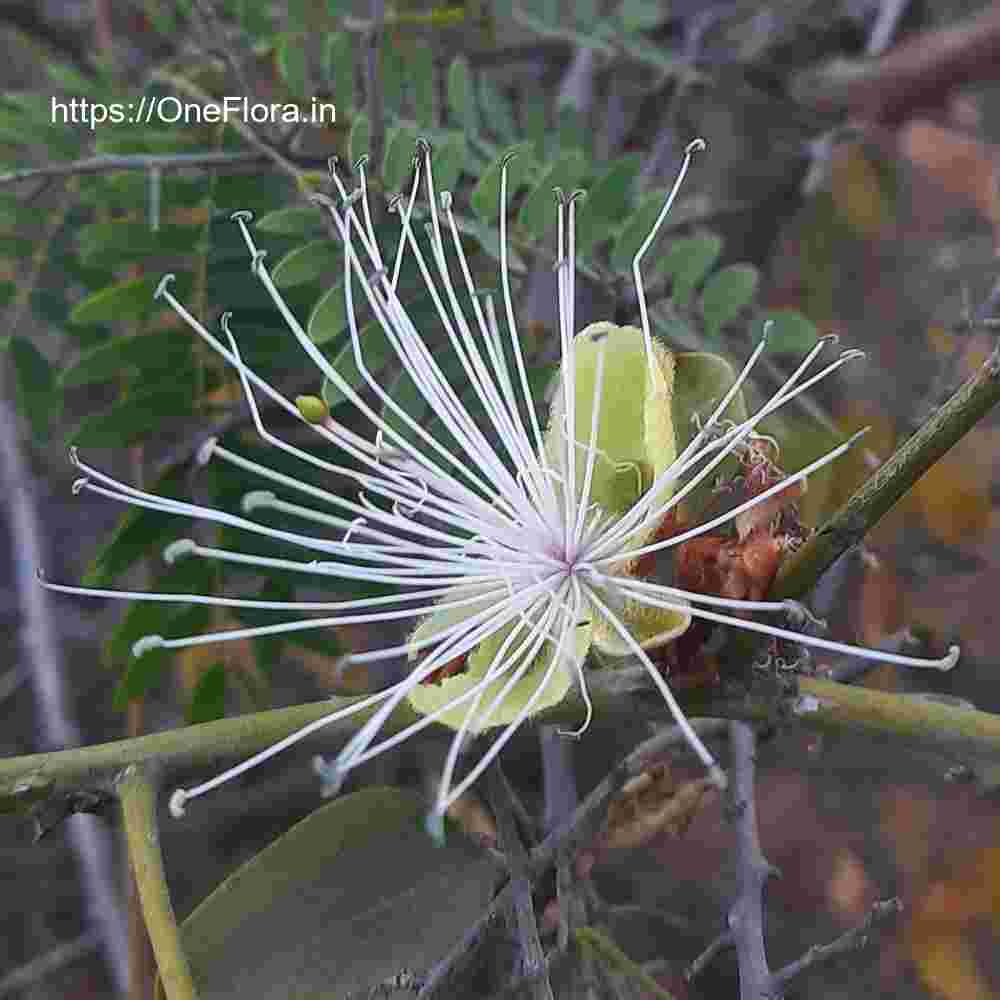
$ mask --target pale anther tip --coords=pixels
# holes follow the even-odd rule
[[[840,336],[836,333],[829,333],[818,338],[818,343],[833,346],[837,345],[840,341]]]
[[[259,507],[269,507],[273,505],[277,499],[276,495],[272,491],[262,490],[254,490],[244,495],[241,502],[241,506],[244,513],[250,513],[255,509]]]
[[[690,142],[685,149],[685,155],[689,156],[696,152],[700,152],[707,149],[707,143],[703,138],[697,137]]]
[[[232,311],[228,310],[223,312],[219,319],[220,326],[225,333],[231,337],[232,335],[229,326],[233,315]]]
[[[179,819],[183,818],[186,812],[186,803],[188,799],[188,793],[182,788],[178,788],[171,795],[169,801],[169,812],[174,819]]]
[[[79,467],[80,463],[78,447],[74,445],[69,447],[69,456],[71,463],[75,466]]]
[[[579,188],[571,192],[568,202],[571,206],[578,200],[585,200],[588,195],[587,189]]]
[[[195,554],[198,546],[195,540],[188,538],[174,540],[164,548],[162,555],[164,562],[168,565],[172,565],[179,559]]]
[[[160,635],[146,635],[137,640],[132,646],[132,654],[134,658],[139,658],[149,651],[162,647],[166,641],[164,637]]]
[[[41,567],[36,567],[36,580],[41,583],[46,583],[46,575],[45,570]]]
[[[556,200],[559,205],[565,205],[566,201],[564,190],[560,186],[555,186],[552,190]]]
[[[73,496],[78,496],[86,487],[89,483],[89,477],[83,476],[85,477],[79,477],[72,482],[71,491]]]
[[[416,155],[430,156],[432,153],[432,147],[430,142],[425,136],[418,136],[415,142]]]
[[[166,292],[170,284],[172,284],[176,279],[176,275],[173,273],[168,273],[163,275],[156,288],[153,295],[154,300],[160,299]]]
[[[196,463],[200,466],[206,466],[211,460],[218,442],[218,437],[214,436],[209,436],[199,447],[195,456]]]
[[[717,765],[712,765],[709,769],[709,781],[723,793],[728,787],[728,778],[724,770]]]
[[[957,664],[959,660],[961,651],[959,645],[955,644],[949,647],[949,651],[946,657],[941,660],[940,669],[944,672],[952,670]]]
[[[254,216],[252,211],[244,209],[234,211],[230,216],[231,221],[239,223],[248,223],[253,221]]]
[[[505,154],[502,158],[500,163],[502,172],[509,167],[509,164],[519,156],[519,151],[513,150]]]
[[[355,172],[362,171],[370,160],[370,157],[368,153],[363,153],[353,162],[353,169]]]
[[[447,190],[442,190],[439,194],[439,200],[442,211],[446,212],[450,212],[452,207],[453,197],[452,192]]]

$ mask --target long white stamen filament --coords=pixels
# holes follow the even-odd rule
[[[533,692],[517,715],[498,737],[479,761],[457,785],[449,788],[454,765],[443,773],[439,795],[434,811],[441,814],[474,783],[510,740],[530,714],[532,709],[547,687],[556,669],[560,667],[567,640],[571,636],[580,609],[574,604],[571,609],[564,609],[564,623],[552,659]],[[452,746],[457,744],[457,733]]]
[[[619,617],[598,596],[593,587],[587,587],[588,597],[594,606],[610,623],[618,634],[640,660],[663,697],[677,724],[683,733],[688,744],[694,751],[709,772],[710,776],[719,788],[724,789],[727,785],[726,776],[687,719],[659,671]],[[598,584],[604,584],[614,588],[621,582],[617,579],[593,573],[590,578]],[[690,611],[681,605],[673,604],[670,609],[683,612]]]
[[[483,693],[497,680],[505,674],[510,672],[522,658],[530,664],[544,640],[544,632],[548,622],[556,613],[555,601],[550,601],[549,607],[516,649],[508,653],[509,648],[528,625],[524,621],[516,622],[513,629],[505,638],[491,660],[484,677],[466,691],[391,737],[371,746],[362,753],[357,754],[350,760],[350,767],[356,766],[398,745],[417,733],[446,713],[470,700],[476,699],[466,719],[474,712]],[[543,633],[535,645],[530,645],[539,631]]]
[[[634,587],[633,582],[595,573],[591,577],[598,586],[603,585],[615,586],[624,594],[650,606],[676,611],[682,611],[698,618],[722,624],[735,626],[746,630],[834,652],[908,667],[937,669],[946,672],[956,666],[960,651],[957,645],[950,646],[948,655],[939,659],[915,657],[875,650],[808,635],[804,633],[679,604],[669,599],[671,595],[656,597],[656,586],[648,584],[642,588]]]
[[[694,140],[686,147],[682,164],[671,190],[652,228],[633,259],[632,267],[633,279],[639,307],[641,327],[644,338],[651,378],[654,361],[651,331],[640,265],[642,259],[654,241],[674,202],[689,168],[694,153],[706,149],[706,143],[700,138]]]

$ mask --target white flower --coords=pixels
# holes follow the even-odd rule
[[[842,455],[857,436],[723,515],[661,541],[654,535],[665,516],[750,438],[760,421],[857,355],[848,351],[812,375],[806,374],[831,338],[821,340],[773,397],[753,415],[736,423],[722,420],[765,345],[758,345],[731,387],[678,455],[670,415],[674,357],[651,338],[640,266],[678,191],[698,141],[689,145],[679,177],[633,264],[640,328],[597,323],[577,334],[574,315],[575,200],[559,197],[558,307],[562,363],[547,430],[539,425],[518,338],[507,259],[507,165],[501,171],[499,227],[506,342],[491,298],[477,295],[447,193],[435,192],[429,147],[419,146],[412,191],[396,203],[402,235],[392,266],[382,257],[371,218],[363,162],[359,192],[349,193],[334,175],[342,201],[320,197],[344,243],[346,311],[355,362],[370,391],[399,419],[390,424],[333,368],[283,301],[248,228],[249,213],[235,213],[258,278],[313,364],[372,424],[371,440],[292,402],[243,364],[226,314],[220,341],[171,294],[167,277],[156,292],[238,372],[258,431],[265,441],[322,471],[349,477],[358,487],[357,497],[335,495],[258,464],[210,440],[200,457],[230,463],[293,495],[304,495],[324,506],[315,510],[258,490],[244,497],[244,515],[265,507],[318,527],[317,535],[275,529],[252,519],[146,493],[118,482],[72,455],[83,475],[75,486],[122,502],[233,526],[322,555],[318,560],[300,562],[176,542],[164,551],[167,562],[191,556],[397,586],[392,596],[336,602],[273,602],[194,595],[134,593],[46,584],[55,590],[96,596],[333,613],[329,616],[181,638],[144,637],[135,652],[345,625],[415,618],[423,622],[405,645],[354,655],[355,663],[407,655],[413,667],[402,682],[337,710],[209,782],[174,794],[172,809],[179,815],[185,803],[333,721],[375,709],[336,758],[332,780],[438,720],[455,729],[435,808],[440,813],[478,777],[527,717],[562,699],[572,682],[578,683],[589,711],[584,660],[592,643],[619,655],[633,655],[644,665],[695,753],[721,786],[726,777],[687,721],[647,650],[679,636],[695,618],[898,664],[948,669],[957,661],[957,647],[939,662],[874,652],[735,616],[731,612],[783,613],[799,608],[792,602],[740,601],[681,590],[638,578],[639,559],[720,527]],[[450,433],[450,441],[436,440],[394,401],[367,368],[353,301],[358,286],[406,372]],[[441,325],[489,424],[482,427],[472,418],[395,293],[405,253],[411,253],[438,313]],[[321,438],[349,453],[355,465],[338,466],[282,440],[265,429],[255,402],[256,392],[312,425]],[[485,756],[457,783],[453,775],[465,735],[503,727]],[[430,211],[429,260],[409,224],[422,182]],[[379,740],[384,721],[405,698],[422,714],[418,722]],[[445,245],[448,240],[462,277],[457,289],[449,273]],[[436,682],[458,663],[465,670]]]

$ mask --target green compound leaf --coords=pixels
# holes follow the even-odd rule
[[[159,281],[159,277],[147,276],[122,282],[99,290],[86,297],[73,308],[69,316],[70,323],[86,326],[98,323],[123,322],[135,322],[145,317],[161,306],[152,298]]]
[[[753,325],[752,336],[756,338],[768,323],[768,350],[774,353],[791,353],[798,354],[807,352],[813,347],[819,338],[819,332],[814,323],[797,310],[769,310],[761,315]]]
[[[637,153],[620,157],[607,171],[600,175],[590,189],[578,212],[578,246],[582,240],[588,240],[588,245],[594,242],[589,233],[590,221],[599,222],[605,230],[608,223],[620,224],[621,220],[627,216],[632,205],[632,190],[641,165],[641,158]]]
[[[203,1000],[289,1000],[341,1000],[349,996],[364,996],[402,968],[429,969],[471,926],[490,899],[494,877],[492,863],[458,837],[437,847],[422,827],[427,806],[419,796],[391,788],[372,787],[337,799],[302,820],[223,882],[182,924],[182,941]]]
[[[383,181],[388,191],[401,191],[411,174],[414,155],[419,134],[417,130],[406,127],[392,128],[388,133],[382,171]]]
[[[98,554],[82,580],[85,587],[109,588],[121,573],[127,570],[139,559],[154,553],[178,536],[178,525],[176,519],[164,516],[162,512],[141,508],[130,508],[119,522],[113,536]],[[183,496],[187,485],[187,471],[183,468],[176,468],[164,475],[149,491],[168,498]],[[133,608],[141,607],[144,602],[138,602]]]
[[[557,187],[562,188],[566,196],[571,195],[573,190],[583,176],[586,169],[586,161],[583,153],[578,150],[572,150],[562,156],[544,172],[534,188],[525,199],[520,209],[518,219],[520,224],[536,239],[540,239],[548,229],[554,226],[557,220],[557,211],[553,190]]]
[[[631,272],[633,258],[640,248],[651,230],[664,204],[667,194],[666,190],[653,190],[644,195],[635,211],[624,223],[614,243],[611,256],[611,266],[617,272],[627,274]],[[670,227],[669,216],[659,235]]]
[[[348,324],[342,279],[337,284],[325,292],[314,305],[307,324],[307,334],[318,345],[326,343],[347,328]]]
[[[6,348],[14,369],[16,395],[19,408],[27,417],[35,436],[40,439],[48,438],[52,420],[60,408],[60,399],[55,393],[55,375],[50,363],[27,338],[14,334],[6,340]]]
[[[341,115],[341,108],[351,108],[354,100],[354,41],[347,33],[337,32],[328,36],[324,44],[322,60],[322,72],[332,86],[333,98],[338,110],[338,121]]]
[[[291,236],[303,236],[318,235],[324,232],[320,209],[303,206],[296,206],[269,212],[256,221],[255,228],[263,232]]]
[[[408,75],[410,83],[413,106],[413,115],[418,125],[425,129],[433,128],[435,119],[434,111],[436,102],[435,87],[434,56],[431,48],[425,41],[416,41],[408,57]]]
[[[686,308],[690,306],[695,290],[715,264],[722,250],[722,239],[714,234],[676,239],[655,265],[654,272],[666,274],[671,279],[671,299],[678,308]]]
[[[145,377],[168,371],[178,371],[189,365],[194,341],[186,330],[167,329],[119,336],[106,340],[83,352],[75,363],[61,372],[57,381],[60,389],[108,381],[120,377],[131,369],[138,369]]]
[[[617,15],[626,31],[632,32],[652,30],[665,21],[667,15],[666,6],[659,0],[624,0],[618,7]]]
[[[707,333],[712,336],[717,335],[725,323],[735,318],[739,311],[751,301],[756,290],[759,279],[759,272],[752,265],[733,265],[716,273],[707,281],[703,290],[700,305]]]
[[[312,90],[309,80],[305,41],[303,36],[296,34],[287,34],[281,40],[277,48],[275,57],[278,74],[294,97],[303,100],[308,98]]]
[[[500,144],[509,145],[517,139],[519,133],[510,99],[488,79],[484,77],[480,80],[479,94],[485,126],[495,136]]]
[[[504,158],[511,154],[516,154],[508,166],[508,177],[507,192],[509,204],[520,187],[528,183],[535,166],[531,143],[520,143],[509,148],[482,175],[471,195],[471,203],[474,210],[481,220],[491,222],[496,220],[499,209],[499,199],[501,179],[501,171]]]
[[[342,254],[338,245],[327,239],[308,243],[289,252],[275,265],[271,273],[272,279],[279,288],[290,287],[315,281],[319,281],[325,284],[341,276],[343,272]]]
[[[374,320],[360,328],[359,335],[363,363],[369,371],[377,374],[395,354],[380,324]],[[360,391],[365,388],[362,375],[357,365],[355,352],[350,338],[330,360],[331,365],[353,390]],[[348,397],[339,387],[328,379],[324,379],[321,395],[331,411],[346,401]]]
[[[95,447],[125,447],[146,434],[162,429],[170,420],[179,416],[193,415],[196,396],[193,369],[176,373],[176,381],[165,386],[160,385],[147,390],[138,390],[117,401],[109,410],[86,417],[68,439],[68,444]]]
[[[449,67],[447,82],[447,93],[449,113],[454,119],[453,123],[462,127],[467,135],[475,133],[477,129],[477,116],[468,60],[461,56],[457,56]]]
[[[370,124],[366,115],[360,114],[356,117],[349,135],[348,144],[349,158],[353,164],[360,156],[370,153]]]
[[[432,165],[435,184],[438,190],[451,190],[458,182],[466,160],[467,152],[467,143],[463,133],[456,131],[449,131],[443,142],[435,146],[432,159]]]

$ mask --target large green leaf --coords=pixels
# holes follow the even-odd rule
[[[462,841],[437,848],[421,825],[427,807],[418,796],[395,789],[374,787],[340,798],[304,819],[223,882],[182,924],[183,943],[202,999],[321,1000],[367,995],[368,989],[406,968],[426,970],[458,940],[491,898],[493,865]]]

